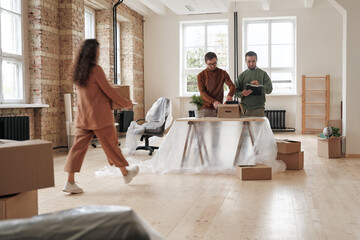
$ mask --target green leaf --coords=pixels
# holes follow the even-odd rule
[[[198,110],[200,110],[204,103],[204,101],[201,96],[194,95],[191,97],[192,101],[191,99],[190,104],[192,104],[196,106]]]

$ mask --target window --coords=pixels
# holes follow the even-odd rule
[[[283,19],[284,18],[251,19],[244,19],[243,26],[244,31],[243,48],[243,52],[253,51],[257,53],[258,57],[257,66],[268,73],[272,81],[273,87],[273,94],[296,94],[296,58],[295,25],[296,21],[294,17]],[[244,60],[244,69],[246,69],[246,64]]]
[[[206,68],[204,57],[207,52],[211,51],[216,53],[218,58],[218,67],[228,72],[228,31],[228,21],[218,21],[216,22],[203,22],[189,23],[187,22],[181,23],[182,34],[181,63],[181,95],[188,96],[199,92],[197,84],[197,75]]]
[[[94,39],[95,37],[95,12],[93,9],[86,7],[85,8],[85,39]]]
[[[0,44],[1,48],[0,53],[0,70],[1,74],[0,83],[0,103],[9,103],[24,102],[24,80],[23,76],[24,70],[23,42],[22,23],[22,7],[21,0],[0,0]]]

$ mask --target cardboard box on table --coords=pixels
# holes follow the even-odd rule
[[[118,85],[114,85],[112,86],[115,91],[120,95],[125,98],[130,100],[130,86],[124,85],[122,86]],[[112,105],[112,110],[114,110],[122,108],[122,107],[113,102],[111,103]]]
[[[292,153],[297,153],[301,151],[301,142],[292,140],[284,139],[276,139],[277,147],[279,153],[289,154]]]
[[[278,152],[277,155],[277,160],[281,160],[285,162],[287,171],[288,170],[299,170],[303,169],[304,165],[304,153],[303,151],[301,152],[289,153],[287,154]]]
[[[52,143],[44,140],[31,140],[27,141],[22,141],[6,142],[4,141],[0,143],[0,196],[19,193],[43,188],[52,187],[54,186],[54,173],[53,158]]]
[[[37,190],[32,190],[34,191],[29,191],[13,195],[6,196],[0,197],[0,220],[22,218],[29,218],[38,215],[38,195]]]
[[[341,147],[342,141],[342,137],[335,137],[333,136],[328,139],[318,138],[317,142],[317,146],[318,156],[322,157],[331,158],[338,158],[342,157],[342,145]]]
[[[262,164],[258,164],[254,166],[237,166],[236,171],[236,177],[240,179],[241,180],[271,180],[272,178],[272,168],[268,166]]]
[[[239,104],[219,104],[217,110],[217,117],[220,118],[239,118],[241,117],[241,113],[240,106]]]

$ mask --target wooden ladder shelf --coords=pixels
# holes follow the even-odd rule
[[[330,75],[323,76],[317,77],[302,75],[302,134],[310,133],[321,132],[328,122],[330,114]],[[323,125],[320,126],[319,122],[321,123],[323,120]],[[314,127],[315,123],[319,124]]]

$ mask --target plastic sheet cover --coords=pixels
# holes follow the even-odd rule
[[[277,152],[277,145],[269,123],[267,118],[263,118],[265,121],[250,121],[246,123],[237,121],[207,122],[200,122],[194,123],[196,127],[196,131],[194,131],[194,124],[189,134],[187,150],[184,155],[184,150],[188,132],[190,126],[187,121],[175,121],[173,125],[164,139],[160,147],[151,160],[142,162],[134,159],[127,159],[131,165],[138,165],[140,168],[140,173],[176,173],[180,172],[185,173],[217,173],[234,174],[236,165],[247,165],[264,164],[271,167],[274,174],[285,171],[287,165],[282,161],[276,160]],[[110,176],[121,175],[120,170],[114,170],[113,167],[105,167],[95,173],[99,176]],[[242,139],[239,138],[244,130]],[[240,139],[241,144],[237,153]]]
[[[126,140],[125,146],[130,154],[134,154],[138,145],[138,143],[142,135],[145,131],[145,129],[156,129],[161,127],[164,123],[166,118],[165,129],[167,129],[171,124],[173,119],[172,116],[172,105],[170,99],[165,97],[161,97],[155,102],[147,113],[145,120],[147,121],[144,124],[140,125],[135,122],[137,121],[132,121],[127,131]]]
[[[0,221],[0,239],[4,240],[13,239],[52,239],[50,240],[77,239],[113,239],[136,240],[159,240],[164,238],[158,233],[147,223],[143,220],[129,207],[115,206],[87,206],[85,207],[80,207],[54,213],[41,215],[26,219]]]

